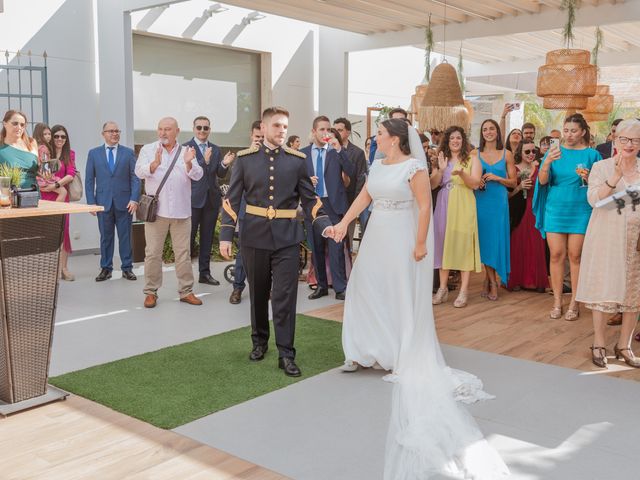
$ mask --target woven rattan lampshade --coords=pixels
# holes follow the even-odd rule
[[[428,85],[426,84],[421,84],[415,87],[415,94],[411,96],[411,111],[417,114],[424,98]]]
[[[442,132],[451,126],[456,125],[467,129],[469,125],[469,114],[465,106],[456,71],[454,67],[447,63],[442,63],[434,68],[424,99],[418,113],[418,120],[421,130],[435,129]]]
[[[581,111],[581,112],[587,121],[602,121],[608,119],[608,115],[613,109],[614,99],[613,95],[610,95],[610,89],[608,85],[598,85],[596,89],[596,95],[589,98],[585,109]]]
[[[588,98],[595,95],[597,82],[597,67],[589,63],[591,54],[588,50],[572,49],[563,49],[548,52],[546,56],[546,64],[539,68],[537,80],[537,95],[543,98],[543,106],[547,109],[586,109]]]

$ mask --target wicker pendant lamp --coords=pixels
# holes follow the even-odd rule
[[[580,112],[588,122],[604,121],[608,120],[609,113],[613,112],[614,98],[610,93],[610,89],[608,85],[597,85],[596,90],[596,94],[588,99],[586,108]],[[596,42],[592,54],[593,65],[598,69],[598,57],[600,48],[603,46],[603,35],[601,29],[597,27],[595,32]]]
[[[469,112],[465,106],[458,75],[454,67],[449,64],[445,60],[434,68],[418,113],[419,128],[424,131],[433,129],[443,131],[454,125],[469,129]],[[443,56],[446,55],[446,26],[447,22],[446,15],[447,2],[444,0],[445,16],[443,26]]]
[[[450,126],[457,125],[467,129],[469,125],[469,114],[465,106],[456,70],[452,65],[444,62],[437,66],[434,70],[419,112],[418,121],[422,130],[435,129],[439,131],[443,131]]]
[[[590,51],[570,48],[575,37],[573,31],[577,6],[577,0],[562,0],[561,8],[568,11],[568,19],[563,32],[566,48],[548,52],[546,56],[546,64],[539,68],[538,73],[536,94],[543,99],[543,106],[547,109],[585,109],[587,105],[587,99],[596,94],[597,76],[597,67],[590,64]]]

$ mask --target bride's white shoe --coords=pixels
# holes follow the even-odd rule
[[[348,360],[344,362],[344,364],[339,369],[343,372],[354,372],[358,370],[358,364],[352,361]]]

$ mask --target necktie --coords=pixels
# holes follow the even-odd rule
[[[316,148],[317,152],[316,163],[316,176],[318,177],[318,181],[316,187],[316,192],[321,198],[325,196],[324,189],[324,179],[323,164],[323,160],[322,155],[323,149]]]
[[[108,147],[108,163],[111,173],[114,173],[115,167],[115,160],[114,156],[113,151],[115,147]]]
[[[201,143],[203,144],[200,144],[200,148],[203,155],[204,155],[207,145],[205,143]]]

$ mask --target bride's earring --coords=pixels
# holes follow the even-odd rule
[[[394,142],[391,144],[393,148],[394,146],[395,148],[395,142]]]

